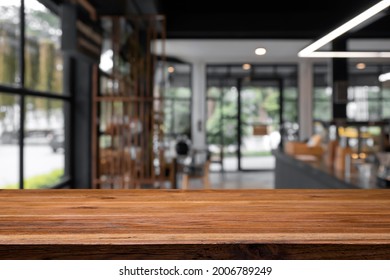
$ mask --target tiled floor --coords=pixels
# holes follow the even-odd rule
[[[274,189],[274,172],[269,171],[257,172],[233,172],[229,173],[227,172],[223,174],[219,173],[210,173],[210,180],[213,188],[218,189]]]
[[[212,189],[274,189],[274,172],[270,171],[259,171],[257,172],[230,172],[220,173],[214,172],[210,174],[210,178],[211,184]],[[201,180],[191,180],[190,185],[190,189],[201,189],[202,185]],[[180,187],[180,178],[178,178]]]

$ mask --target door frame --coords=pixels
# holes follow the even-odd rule
[[[221,112],[220,119],[220,123],[219,123],[221,130],[220,135],[221,139],[221,143],[222,148],[220,152],[220,157],[219,161],[213,163],[219,163],[221,166],[221,172],[250,172],[252,171],[263,172],[273,171],[273,169],[243,169],[241,164],[241,160],[242,156],[241,151],[242,138],[241,131],[241,92],[243,81],[247,78],[241,77],[243,78],[236,78],[236,86],[238,95],[237,98],[237,115],[234,117],[237,121],[236,133],[237,141],[237,149],[235,153],[237,160],[237,170],[227,171],[225,170],[223,162],[224,158],[223,145],[223,123],[225,119]],[[278,86],[279,92],[279,128],[281,139],[279,146],[281,148],[283,148],[283,126],[284,120],[283,116],[284,106],[284,89],[283,78],[273,76],[275,77],[252,77],[250,81],[276,81]],[[212,98],[206,97],[206,100],[214,100],[219,99],[222,105],[224,86],[224,82],[221,78],[219,87],[221,91],[221,96],[218,98]]]

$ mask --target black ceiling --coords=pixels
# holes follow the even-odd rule
[[[348,0],[304,1],[280,1],[242,0],[236,1],[215,0],[89,0],[96,7],[100,15],[117,15],[127,13],[142,13],[146,14],[157,13],[166,15],[167,21],[167,38],[212,38],[239,39],[250,38],[269,39],[273,38],[288,39],[314,39],[320,37],[379,1],[380,0]],[[390,22],[389,9],[387,9],[384,16],[350,35],[351,37],[364,38],[390,38]]]
[[[348,0],[304,1],[272,1],[250,0],[229,1],[217,0],[195,0],[191,1],[175,0],[159,0],[159,6],[161,13],[167,15],[167,25],[168,37],[173,38],[304,38],[312,39],[323,35],[379,1],[361,0]],[[390,34],[390,24],[388,16],[358,32],[353,36],[364,37],[379,37],[387,38]]]

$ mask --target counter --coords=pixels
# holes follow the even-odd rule
[[[313,161],[307,161],[298,159],[279,150],[274,150],[273,153],[276,162],[275,171],[275,189],[284,188],[305,189],[309,188],[313,189],[375,189],[379,188],[376,183],[375,171],[369,178],[360,178],[358,172],[353,172],[347,177],[344,172],[336,170],[333,166],[328,166],[323,162],[319,160]]]
[[[386,190],[284,190],[55,190],[0,190],[0,259],[390,259],[390,192]]]

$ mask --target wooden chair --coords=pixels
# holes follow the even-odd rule
[[[183,170],[182,187],[183,190],[186,190],[190,188],[190,181],[194,179],[202,180],[203,188],[208,189],[211,187],[209,179],[210,156],[209,155],[208,151],[202,151],[200,152],[205,152],[205,160],[200,162],[201,163],[197,163],[195,159],[196,155],[200,151],[194,151],[196,152],[192,155],[192,159],[190,164],[184,166]]]

